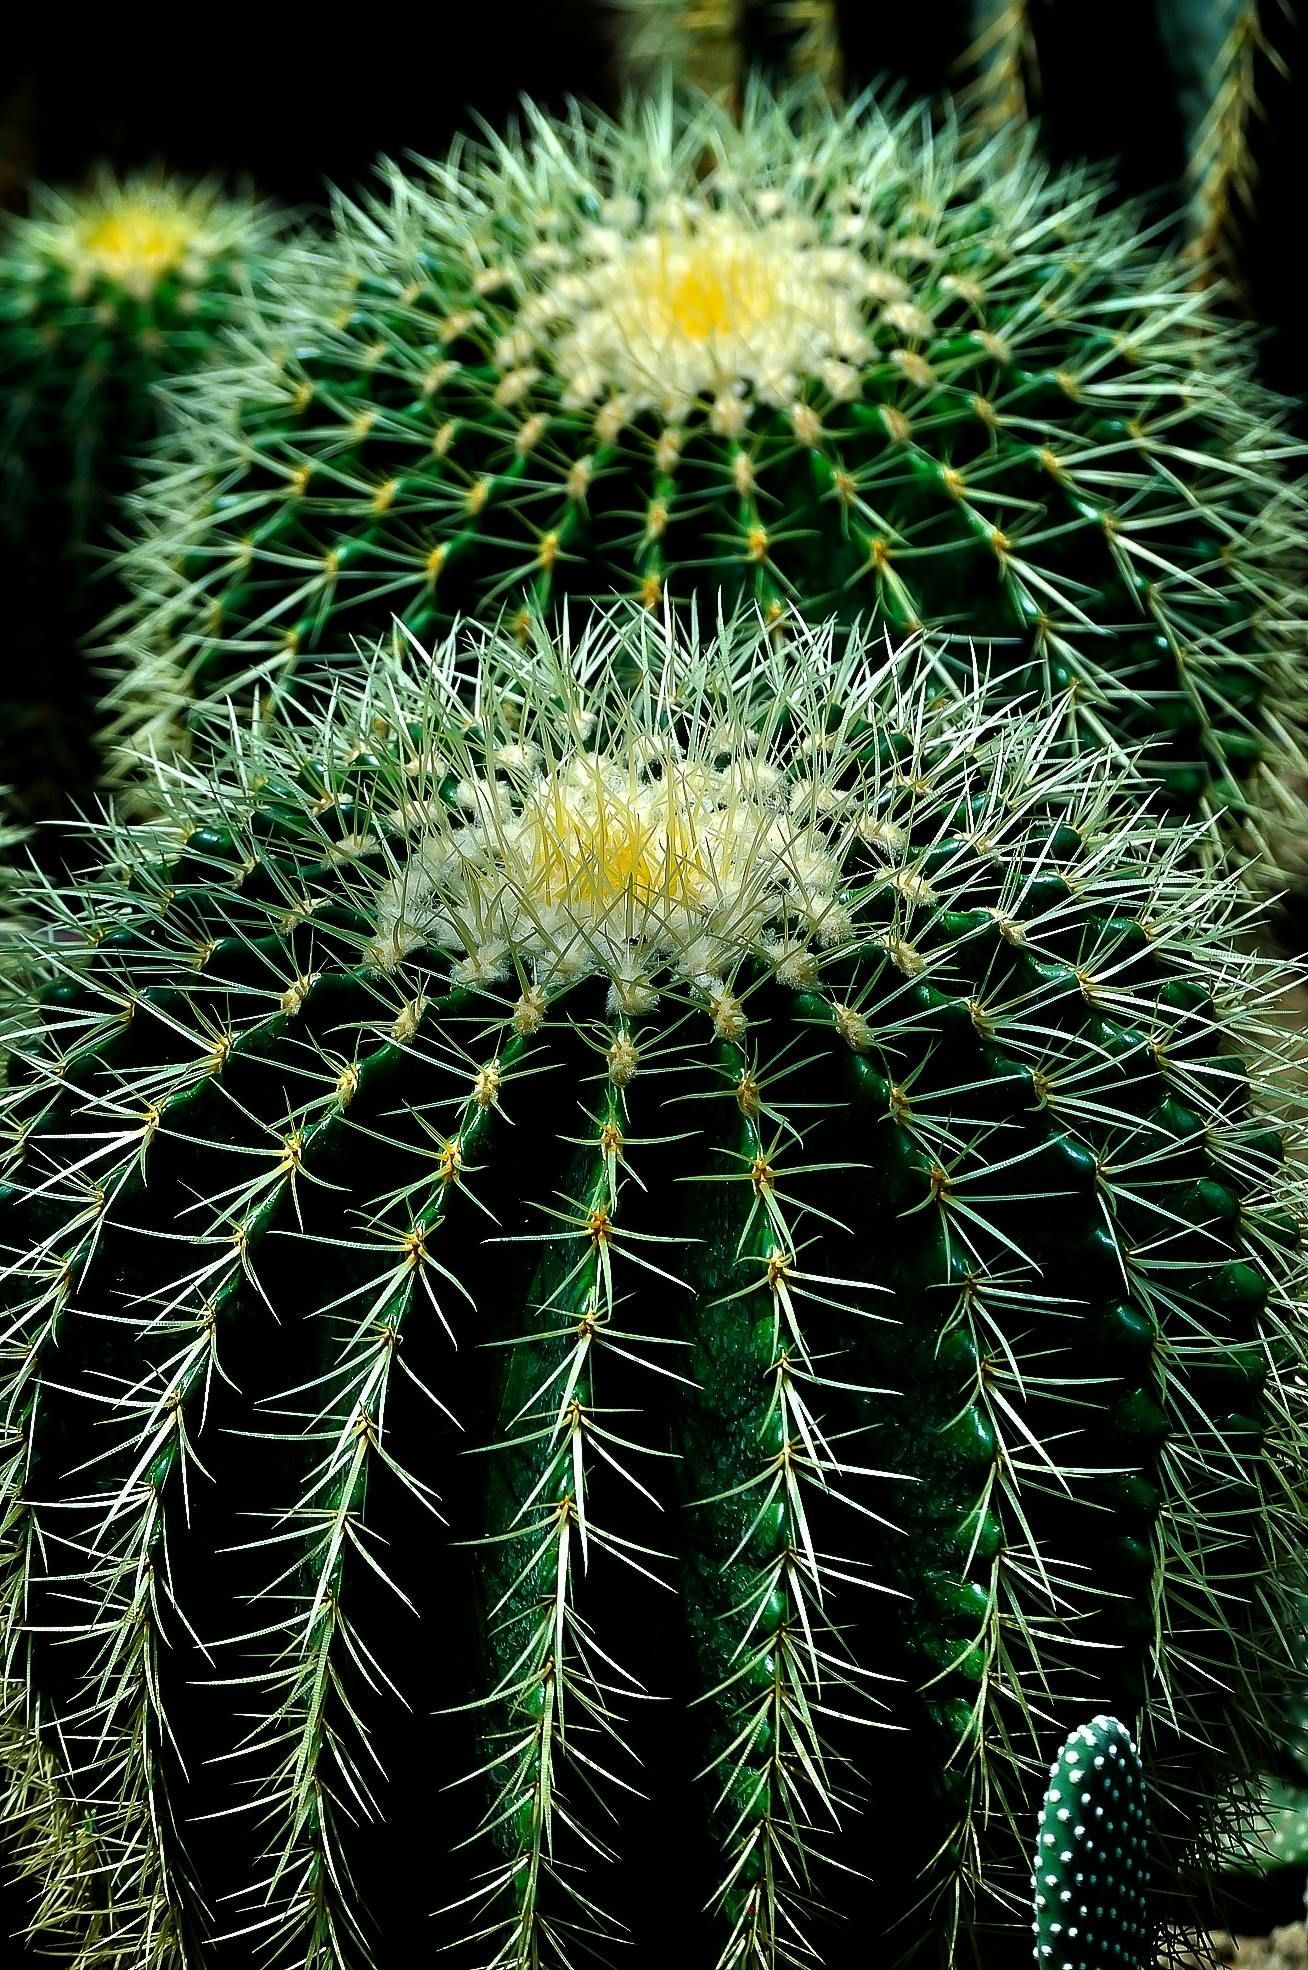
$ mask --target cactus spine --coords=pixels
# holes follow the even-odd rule
[[[74,904],[90,944],[31,1014],[4,1097],[5,1644],[27,1845],[79,1963],[224,1964],[258,1946],[285,1966],[391,1966],[445,1940],[468,1962],[552,1967],[631,1935],[641,1962],[677,1948],[734,1970],[843,1957],[852,1923],[927,1932],[936,1963],[1022,1948],[1030,1826],[1067,1709],[1128,1716],[1151,1773],[1162,1913],[1181,1916],[1213,1828],[1272,1749],[1302,1543],[1295,1194],[1277,1121],[1278,1046],[1262,1012],[1284,973],[1231,950],[1228,893],[1186,872],[1194,844],[1117,795],[1104,755],[1065,756],[1058,718],[947,703],[830,635],[735,631],[700,645],[637,613],[562,645],[461,632],[435,653],[362,664],[319,716],[265,721],[211,770],[178,773],[159,819],[121,834]],[[96,1873],[56,1866],[65,1826],[83,1826]]]
[[[917,112],[889,121],[867,103],[835,113],[815,94],[777,101],[756,89],[738,127],[712,106],[684,112],[662,97],[622,123],[531,117],[527,142],[468,149],[412,178],[390,168],[385,196],[341,211],[315,297],[275,318],[227,371],[196,384],[194,424],[140,502],[144,537],[127,564],[140,603],[126,624],[114,727],[128,746],[168,748],[224,691],[330,674],[399,618],[424,639],[460,611],[552,614],[614,590],[648,604],[745,597],[774,615],[876,619],[901,641],[929,623],[937,669],[966,689],[977,642],[1016,693],[1058,703],[1079,743],[1152,747],[1152,771],[1178,815],[1226,816],[1253,843],[1264,821],[1249,810],[1296,741],[1304,691],[1287,660],[1302,623],[1278,408],[1252,381],[1245,335],[1223,322],[1127,212],[1105,212],[1093,179],[1043,172],[1027,148],[1015,163],[993,145],[969,152]]]

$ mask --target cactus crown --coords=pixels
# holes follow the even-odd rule
[[[118,286],[139,300],[147,298],[162,278],[184,269],[192,285],[203,278],[206,263],[220,250],[220,226],[214,226],[215,206],[211,196],[191,188],[180,188],[162,180],[123,183],[107,178],[81,203],[61,202],[44,222],[43,244],[50,259],[64,262],[73,276],[73,293],[87,293],[99,283]],[[36,250],[36,241],[29,237],[29,250]]]
[[[252,244],[251,234],[266,230],[268,214],[223,197],[215,185],[144,173],[119,178],[102,171],[83,192],[72,193],[44,186],[34,188],[31,216],[8,221],[7,272],[16,289],[21,275],[28,280],[27,309],[35,316],[41,308],[40,271],[62,267],[68,272],[72,296],[80,299],[115,287],[138,301],[145,301],[164,280],[175,275],[183,287],[203,287],[215,262],[232,254],[247,254]]]
[[[1012,1941],[1029,1917],[1029,1831],[1063,1716],[1109,1707],[1131,1718],[1150,1764],[1160,1888],[1176,1911],[1241,1775],[1266,1755],[1301,1554],[1294,1189],[1274,1122],[1281,1054],[1262,1009],[1285,973],[1232,949],[1233,890],[1191,874],[1192,836],[1163,831],[1104,755],[1066,756],[1056,715],[938,697],[874,645],[740,627],[698,645],[639,613],[562,642],[463,630],[419,663],[385,652],[290,719],[238,724],[221,763],[175,767],[161,818],[115,834],[108,863],[47,911],[91,940],[20,1036],[4,1101],[4,1662],[25,1688],[0,1737],[30,1867],[83,1966],[236,1961],[256,1931],[272,1962],[318,1969],[408,1961],[438,1934],[474,1961],[523,1969],[613,1953],[624,1927],[651,1963],[676,1945],[728,1970],[763,1970],[846,1947],[824,1916],[926,1927],[941,1965],[997,1926]],[[696,1827],[668,1877],[668,1818]]]
[[[577,113],[562,125],[529,109],[524,136],[460,147],[446,163],[383,170],[383,193],[358,205],[339,200],[335,235],[289,296],[191,396],[195,416],[143,494],[113,719],[123,741],[167,751],[205,701],[348,664],[398,616],[425,641],[458,611],[559,614],[572,601],[616,592],[647,604],[744,597],[766,611],[854,621],[870,610],[900,639],[932,624],[932,662],[963,682],[979,640],[1015,694],[1058,700],[1083,742],[1155,746],[1155,773],[1180,813],[1244,812],[1254,776],[1292,750],[1304,692],[1285,659],[1302,617],[1277,407],[1253,380],[1246,337],[1192,289],[1189,267],[1163,260],[1138,211],[1105,211],[1093,177],[1051,173],[997,143],[969,149],[919,111],[890,119],[866,101],[838,113],[813,93],[775,99],[756,87],[737,126],[717,108],[658,95],[619,124]]]

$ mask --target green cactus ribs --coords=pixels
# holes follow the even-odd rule
[[[1099,1716],[1072,1732],[1053,1767],[1039,1822],[1033,1883],[1037,1964],[1048,1970],[1097,1970],[1120,1964],[1123,1970],[1147,1970],[1151,1932],[1148,1907],[1148,1813],[1140,1757],[1127,1731],[1115,1718]]]
[[[80,1964],[397,1966],[439,1944],[459,1963],[528,1968],[686,1956],[730,1970],[841,1961],[865,1930],[939,1965],[1020,1962],[1029,1948],[1029,1835],[1066,1714],[1126,1716],[1149,1762],[1161,1912],[1186,1916],[1212,1809],[1272,1755],[1301,1544],[1296,1225],[1275,1092],[1288,1061],[1263,1013],[1283,973],[1230,947],[1231,894],[1191,873],[1191,841],[1159,831],[1104,754],[1068,757],[1057,716],[946,700],[879,642],[743,624],[700,642],[634,610],[567,642],[466,631],[407,661],[382,648],[318,719],[269,717],[207,773],[188,770],[156,820],[112,835],[103,866],[60,905],[87,940],[19,1036],[4,1105],[4,1633],[14,1822],[49,1921]]]
[[[942,670],[966,683],[977,651],[1023,696],[1062,703],[1082,743],[1152,747],[1153,773],[1176,813],[1244,815],[1258,769],[1292,751],[1304,692],[1285,658],[1300,642],[1301,599],[1292,569],[1296,500],[1283,475],[1293,451],[1276,404],[1254,383],[1246,338],[1192,290],[1190,268],[1165,259],[1138,211],[1106,208],[1100,184],[991,147],[968,151],[919,111],[890,121],[868,102],[834,113],[818,95],[773,100],[756,88],[738,128],[714,108],[648,104],[624,124],[530,115],[525,139],[468,148],[411,176],[387,166],[383,194],[359,207],[343,203],[312,292],[277,310],[227,370],[196,383],[189,429],[143,495],[112,715],[126,747],[167,746],[228,690],[333,671],[401,620],[423,640],[458,614],[546,612],[614,591],[647,603],[746,596],[770,611],[852,622],[870,611],[895,639],[926,623]]]

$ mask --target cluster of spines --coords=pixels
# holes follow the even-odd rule
[[[793,131],[794,105],[755,94],[739,132],[705,109],[687,119],[653,103],[635,128],[532,119],[531,150],[468,151],[417,180],[391,170],[386,198],[342,211],[312,314],[292,306],[198,388],[190,433],[142,497],[143,538],[125,562],[135,593],[109,709],[115,743],[166,752],[222,693],[332,671],[393,612],[424,639],[459,610],[555,613],[608,589],[654,604],[723,588],[777,614],[874,614],[901,638],[922,622],[941,625],[941,665],[958,682],[983,643],[1020,693],[1063,702],[1082,743],[1152,747],[1158,776],[1179,812],[1219,813],[1257,841],[1298,748],[1301,694],[1286,661],[1303,613],[1290,548],[1298,504],[1282,473],[1294,449],[1251,375],[1245,339],[1143,244],[1137,215],[1102,212],[1095,183],[959,150],[955,137],[853,111]],[[836,243],[846,222],[881,233],[884,291],[866,315],[873,349],[857,377],[798,378],[791,401],[749,408],[731,394],[675,415],[623,409],[622,391],[573,407],[527,309],[578,260],[578,237],[608,211],[690,193],[706,150],[719,169],[693,196],[819,221]]]

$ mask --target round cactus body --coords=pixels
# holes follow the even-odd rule
[[[115,599],[103,565],[116,506],[162,424],[155,386],[210,359],[273,241],[269,212],[244,201],[223,201],[210,187],[182,185],[154,176],[100,181],[83,195],[37,190],[31,217],[8,220],[0,245],[0,541],[8,607],[7,681],[0,691],[6,733],[0,744],[0,772],[14,781],[18,809],[31,819],[62,812],[71,790],[93,782],[86,682],[78,645]]]
[[[4,1102],[4,1604],[13,1821],[46,1910],[87,1964],[224,1963],[406,1966],[438,1943],[471,1966],[687,1959],[735,1967],[844,1961],[860,1932],[939,1964],[1028,1958],[1030,1827],[1067,1720],[1108,1709],[1131,1721],[1149,1774],[1161,1909],[1177,1913],[1232,1796],[1270,1753],[1302,1545],[1303,1438],[1288,1414],[1304,1347],[1288,1308],[1298,1264],[1263,1005],[1283,972],[1231,950],[1222,895],[1098,754],[1067,758],[1058,719],[946,702],[831,636],[730,633],[696,646],[639,612],[564,646],[461,632],[431,658],[378,655],[315,717],[265,721],[212,772],[179,771],[164,815],[120,836],[65,909],[89,940],[17,1043]]]
[[[10,220],[0,253],[0,376],[6,388],[0,450],[8,522],[21,526],[35,497],[61,504],[64,526],[75,545],[102,536],[107,496],[126,489],[132,467],[160,425],[154,386],[211,360],[220,331],[230,323],[256,264],[271,246],[270,214],[248,203],[222,201],[212,189],[149,176],[119,181],[106,177],[81,196],[38,189],[32,217]]]
[[[644,602],[746,596],[768,611],[850,622],[870,612],[896,636],[932,624],[935,663],[966,678],[978,644],[1017,693],[1059,702],[1085,743],[1152,746],[1153,771],[1178,814],[1244,813],[1256,771],[1291,744],[1304,694],[1285,653],[1298,647],[1303,609],[1293,570],[1296,506],[1283,480],[1291,445],[1276,405],[1253,381],[1248,338],[1191,289],[1192,267],[1167,260],[1137,210],[1106,210],[1098,183],[932,129],[924,111],[890,122],[865,101],[846,111],[753,93],[739,128],[715,108],[648,104],[624,124],[530,116],[526,140],[467,147],[411,176],[388,166],[383,195],[358,207],[343,203],[312,292],[279,312],[229,368],[196,386],[193,424],[141,500],[143,538],[128,567],[140,604],[127,628],[113,716],[125,746],[168,748],[206,700],[349,663],[390,629],[392,613],[425,640],[460,609],[482,619],[617,593]]]

